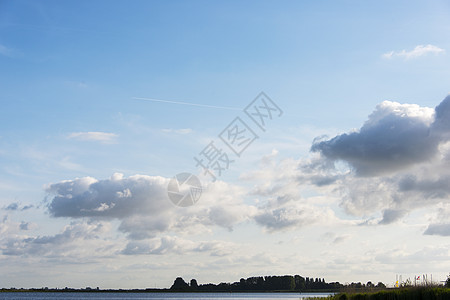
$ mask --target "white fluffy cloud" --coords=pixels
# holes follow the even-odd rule
[[[303,178],[313,178],[319,176],[332,179],[325,181],[333,193],[341,198],[341,205],[348,214],[360,216],[368,216],[378,213],[382,217],[375,222],[370,220],[364,223],[385,225],[399,221],[415,209],[425,207],[433,207],[449,201],[450,159],[449,139],[450,135],[450,96],[448,96],[434,109],[408,104],[402,104],[386,101],[377,106],[360,130],[346,134],[342,134],[327,140],[314,141],[311,150],[320,154],[319,162],[311,162],[299,168]],[[424,234],[446,235],[450,232],[446,221],[441,218],[430,225]],[[344,161],[350,166],[351,172],[338,171],[335,165]],[[321,184],[315,183],[320,189]]]
[[[319,152],[325,157],[332,160],[342,160],[349,163],[359,175],[365,176],[394,171],[431,159],[437,154],[438,146],[442,140],[440,136],[431,132],[434,115],[434,109],[419,107],[418,105],[402,104],[388,101],[384,101],[379,105],[359,131],[346,134],[339,135],[331,139],[314,143],[311,151]],[[449,97],[443,101],[450,101]]]
[[[120,221],[118,229],[134,241],[122,252],[127,254],[140,253],[154,254],[164,251],[161,249],[179,249],[175,247],[155,246],[155,241],[170,233],[178,235],[211,232],[214,227],[221,227],[232,231],[233,227],[246,221],[254,222],[265,230],[270,232],[297,229],[318,222],[327,222],[336,219],[331,209],[304,203],[299,195],[296,178],[282,172],[267,182],[270,186],[258,186],[249,194],[241,187],[219,181],[206,185],[200,201],[193,206],[184,208],[174,206],[167,197],[168,178],[157,176],[136,175],[125,178],[122,174],[114,174],[110,179],[100,180],[89,177],[68,180],[49,185],[46,191],[53,196],[47,207],[52,217],[85,218],[98,221],[115,219]],[[246,204],[244,200],[247,196],[259,198],[258,205]],[[169,245],[170,238],[166,238],[157,243]],[[257,175],[247,176],[247,179],[263,176],[264,170]],[[191,251],[189,247],[179,247]],[[281,182],[287,179],[287,184]],[[205,247],[213,251],[212,247]]]
[[[407,51],[408,50],[395,51],[391,51],[382,55],[383,58],[387,59],[391,59],[395,57],[400,57],[406,59],[411,59],[420,57],[429,54],[434,54],[436,55],[445,53],[445,50],[436,46],[429,44],[427,45],[420,45],[416,46],[413,50]]]
[[[125,179],[122,174],[114,174],[110,179],[104,180],[97,180],[91,177],[78,178],[73,180],[68,180],[58,183],[52,184],[47,188],[47,192],[54,195],[53,201],[49,204],[49,210],[53,217],[94,217],[115,218],[122,219],[134,215],[149,215],[169,210],[171,207],[167,199],[166,187],[168,183],[168,179],[157,176],[153,176],[136,175]]]
[[[132,239],[142,239],[151,238],[170,231],[180,233],[202,232],[209,231],[211,227],[218,226],[232,230],[233,226],[251,218],[255,214],[256,208],[243,203],[244,192],[242,188],[218,181],[205,186],[201,199],[195,206],[185,208],[175,207],[167,196],[167,186],[170,179],[158,176],[136,175],[126,178],[121,174],[114,174],[111,178],[103,180],[87,177],[64,181],[49,185],[46,191],[54,197],[48,205],[48,209],[52,217],[87,218],[95,220],[107,220],[116,219],[120,221],[119,230],[127,234]]]

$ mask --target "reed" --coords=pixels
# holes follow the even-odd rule
[[[333,296],[319,299],[322,300],[450,300],[450,288],[438,287],[407,287],[409,288],[391,289],[375,292],[345,292],[339,293]]]

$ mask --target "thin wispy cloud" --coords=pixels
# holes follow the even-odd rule
[[[429,44],[427,45],[420,45],[416,46],[413,50],[407,51],[408,50],[395,51],[391,51],[383,54],[382,57],[386,59],[392,59],[398,57],[406,59],[404,60],[412,59],[431,54],[437,55],[445,53],[445,50],[439,47]]]
[[[241,108],[224,106],[211,105],[195,103],[191,102],[178,101],[168,100],[157,99],[151,98],[133,97],[132,99],[138,100],[142,100],[147,101],[164,103],[171,104],[183,105],[188,106],[192,106],[210,108],[216,109],[235,110],[242,110]]]
[[[68,86],[73,88],[84,89],[88,88],[89,86],[86,82],[82,81],[73,81],[69,80],[64,83]]]
[[[187,134],[192,133],[192,129],[188,128],[175,129],[171,129],[167,128],[166,129],[162,129],[162,132],[167,133],[185,134]]]
[[[94,141],[104,143],[114,143],[117,141],[118,135],[114,133],[100,132],[73,132],[75,133],[71,133],[68,137],[70,139],[74,139],[84,141]]]

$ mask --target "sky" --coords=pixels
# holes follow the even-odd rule
[[[338,282],[383,282],[392,287],[398,274],[404,280],[428,273],[436,281],[445,280],[450,270],[450,6],[448,1],[22,1],[0,1],[0,287],[71,287],[130,288],[169,287],[178,276],[204,283],[232,282],[252,276],[295,274]],[[201,181],[201,194],[196,204],[185,207],[173,205],[167,187],[182,173],[192,174]],[[217,160],[204,168],[197,161],[204,162],[215,152]]]

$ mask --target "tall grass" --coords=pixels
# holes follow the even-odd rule
[[[323,298],[320,300],[389,300],[450,300],[450,288],[436,287],[410,287],[408,288],[392,289],[375,292],[364,292],[366,293],[356,292],[353,293],[349,292],[345,292],[334,295],[327,298]]]

